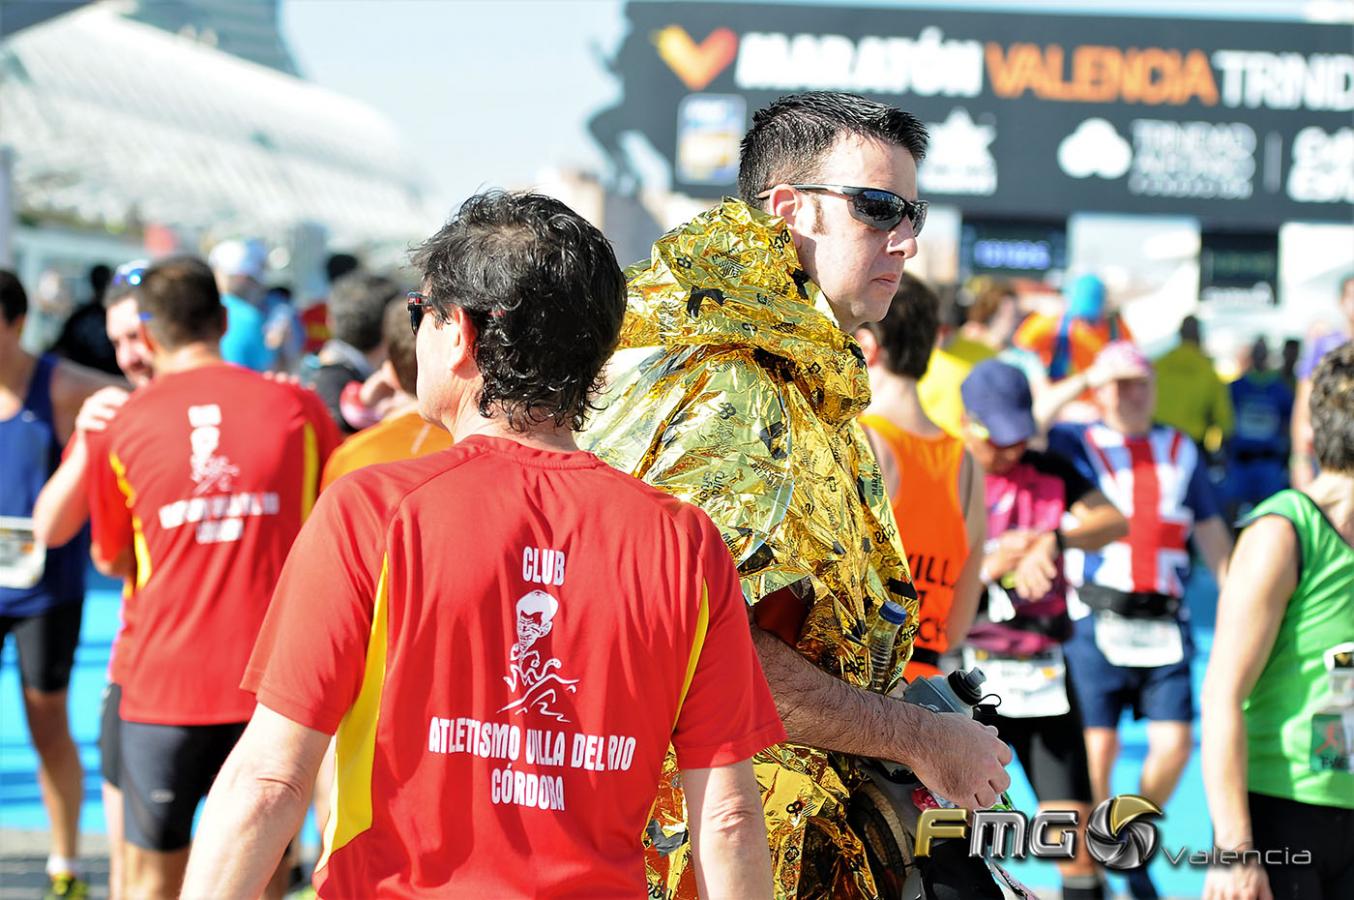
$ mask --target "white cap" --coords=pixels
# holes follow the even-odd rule
[[[212,250],[208,259],[209,266],[221,276],[246,276],[260,281],[267,266],[267,249],[261,240],[253,239],[231,239],[217,244]]]

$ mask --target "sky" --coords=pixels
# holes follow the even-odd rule
[[[281,24],[305,78],[371,104],[395,122],[423,168],[431,204],[440,214],[483,186],[522,187],[533,184],[544,166],[599,168],[603,159],[585,130],[588,117],[617,98],[621,89],[598,61],[621,43],[625,25],[621,0],[283,0]],[[851,0],[850,6],[895,6],[1017,10],[1110,15],[1171,15],[1293,19],[1307,13],[1351,12],[1354,0],[1106,0],[1094,4],[1072,0],[962,0],[948,3],[905,0]]]
[[[425,171],[433,208],[446,210],[483,186],[521,187],[533,182],[543,165],[600,168],[602,158],[585,131],[589,114],[613,101],[621,91],[596,59],[612,51],[624,34],[621,0],[499,0],[490,3],[389,0],[382,2],[334,2],[330,0],[285,0],[282,26],[305,77],[326,87],[369,103],[394,121]]]

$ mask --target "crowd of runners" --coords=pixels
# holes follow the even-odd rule
[[[132,261],[90,273],[94,293],[45,353],[25,350],[26,287],[0,270],[0,636],[13,634],[51,837],[50,896],[85,897],[78,829],[84,777],[66,711],[89,563],[125,584],[98,738],[114,898],[280,896],[289,889],[300,825],[312,805],[325,837],[312,888],[325,897],[468,895],[885,897],[897,874],[853,811],[871,759],[905,765],[928,790],[916,802],[983,810],[999,803],[1018,759],[1044,809],[1078,813],[1077,853],[1059,864],[1064,899],[1106,897],[1104,874],[1083,838],[1093,810],[1109,798],[1124,713],[1149,722],[1137,794],[1160,810],[1172,796],[1199,739],[1213,832],[1208,897],[1354,897],[1354,275],[1331,302],[1338,329],[1277,348],[1259,336],[1222,379],[1191,316],[1169,354],[1148,359],[1094,272],[1069,279],[1057,298],[982,279],[959,287],[928,285],[906,271],[927,219],[915,176],[929,138],[913,115],[848,94],[787,95],[756,114],[742,145],[739,192],[660,238],[649,259],[622,271],[604,235],[556,199],[495,191],[469,198],[396,274],[370,273],[352,256],[331,257],[329,296],[301,311],[270,277],[263,243],[232,238],[197,256]],[[976,667],[986,674],[978,717],[902,701],[907,683]],[[1191,687],[1195,645],[1186,594],[1201,566],[1220,587],[1216,639],[1201,697]],[[937,858],[916,860],[927,897],[1005,897],[1018,888]],[[1125,871],[1133,897],[1157,896],[1145,866]]]

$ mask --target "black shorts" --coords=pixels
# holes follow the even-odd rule
[[[1089,804],[1093,801],[1081,718],[1075,693],[1068,685],[1070,712],[1059,716],[1020,718],[996,715],[989,720],[998,728],[1000,737],[1011,745],[1040,803],[1065,800]]]
[[[1274,900],[1345,900],[1354,896],[1354,809],[1310,804],[1250,792],[1248,798],[1254,847],[1262,852],[1269,851],[1264,864]],[[1312,859],[1309,865],[1284,864],[1282,851],[1286,848],[1290,854],[1302,850],[1310,851]]]
[[[105,688],[101,699],[100,726],[98,741],[101,759],[100,763],[103,780],[115,788],[120,788],[121,753],[120,740],[120,714],[121,686],[115,683],[109,683]]]
[[[245,723],[184,726],[146,724],[122,720],[120,724],[120,786],[123,792],[125,839],[134,846],[161,852],[181,851],[190,844],[194,816],[198,806],[245,727]]]
[[[13,632],[17,648],[23,687],[43,693],[54,693],[66,690],[69,685],[76,649],[79,643],[83,609],[83,601],[62,604],[42,613],[25,617],[0,616],[0,644],[8,633]]]

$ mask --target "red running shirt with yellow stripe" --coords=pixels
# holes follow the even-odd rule
[[[245,721],[252,715],[253,698],[237,687],[289,548],[316,500],[322,467],[339,440],[338,431],[315,393],[222,363],[162,376],[132,395],[104,434],[91,435],[89,489],[94,553],[107,561],[132,554],[136,571],[123,606],[123,626],[117,639],[109,678],[123,687],[121,714],[125,720],[155,724],[192,725]]]
[[[683,769],[735,764],[785,737],[754,650],[737,572],[717,529],[700,510],[608,467],[590,453],[539,451],[505,439],[472,436],[440,454],[362,468],[326,489],[289,558],[244,683],[263,705],[302,725],[336,735],[336,789],[316,884],[321,897],[535,896],[636,898],[647,893],[640,841],[658,788],[660,766],[671,742]]]

